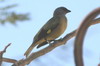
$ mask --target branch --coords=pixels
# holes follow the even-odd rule
[[[3,51],[0,51],[0,66],[1,66],[3,57],[2,57],[4,53],[5,53],[7,48],[12,44],[10,43],[6,46],[5,47]]]
[[[19,61],[12,65],[15,66],[21,66],[22,65],[23,66],[30,63],[31,61],[47,53],[51,51],[57,47],[61,45],[64,45],[65,43],[76,35],[76,30],[73,31],[65,36],[63,39],[56,41],[52,44],[45,48],[37,52],[31,54],[28,58],[19,60]],[[91,25],[95,24],[100,23],[100,18],[93,20]]]
[[[76,66],[84,66],[82,55],[84,54],[82,52],[83,48],[83,44],[84,38],[86,34],[87,30],[91,24],[96,24],[96,22],[94,19],[99,15],[100,15],[100,7],[96,9],[91,12],[82,22],[76,33],[75,43],[74,48],[75,46],[74,53]],[[99,21],[97,23],[100,23],[100,18]]]
[[[97,65],[100,66],[100,63]]]
[[[6,62],[13,63],[17,62],[17,60],[6,58],[2,58],[2,61]]]
[[[7,62],[13,63],[17,62],[17,60],[6,58],[4,58],[2,57],[4,53],[5,53],[7,48],[12,44],[10,43],[6,46],[5,47],[3,51],[0,51],[0,64],[2,64],[2,61]]]

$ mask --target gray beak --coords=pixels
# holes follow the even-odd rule
[[[72,11],[68,10],[68,13]]]

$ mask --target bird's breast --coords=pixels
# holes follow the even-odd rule
[[[65,30],[67,26],[67,19],[66,18],[62,18],[60,22],[59,27],[58,27],[60,31],[59,32],[63,33]]]

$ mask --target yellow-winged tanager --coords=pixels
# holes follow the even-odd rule
[[[54,12],[53,17],[48,21],[47,22],[39,31],[35,36],[33,40],[33,42],[26,52],[25,53],[24,55],[27,57],[34,47],[37,46],[37,48],[38,48],[44,45],[53,40],[54,40],[64,33],[65,30],[67,26],[67,19],[65,15],[70,12],[71,12],[71,11],[64,7],[61,7],[57,8]]]

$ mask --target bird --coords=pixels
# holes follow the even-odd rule
[[[57,8],[56,8],[53,14],[53,17],[47,21],[47,23],[43,25],[43,26],[37,33],[33,39],[33,41],[31,45],[24,54],[26,57],[29,55],[33,48],[37,46],[37,48],[41,48],[40,47],[45,45],[49,43],[53,40],[54,40],[63,34],[67,27],[67,21],[68,21],[65,15],[70,12],[72,12],[65,7],[59,7]]]

